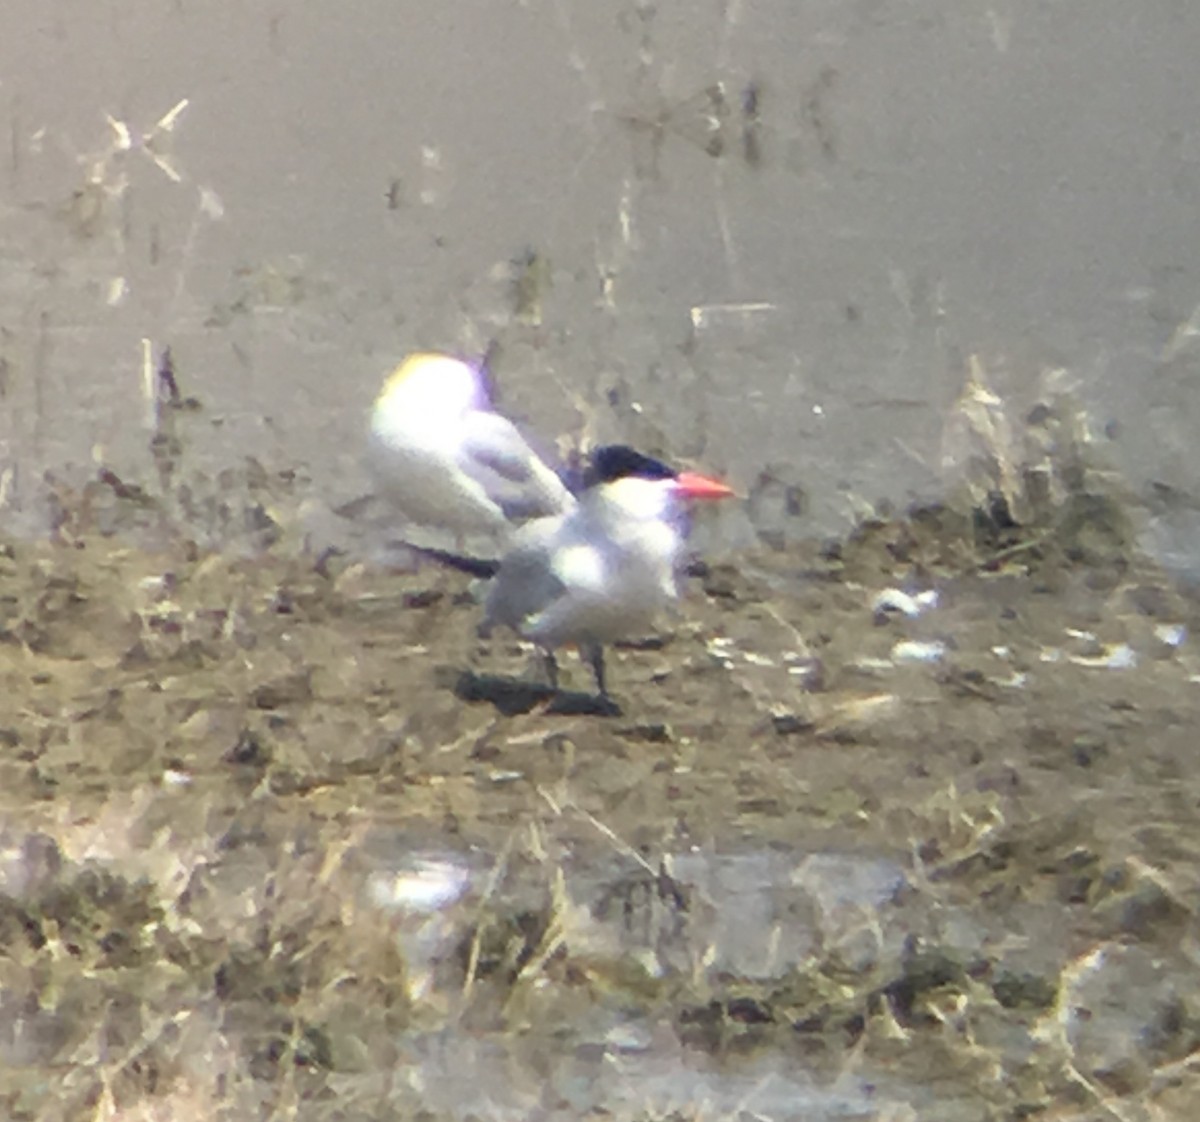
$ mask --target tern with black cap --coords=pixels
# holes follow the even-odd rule
[[[659,613],[678,598],[678,571],[683,559],[689,502],[731,498],[734,490],[717,480],[691,471],[677,471],[624,445],[608,445],[593,451],[576,506],[561,514],[531,521],[514,533],[509,550],[499,562],[486,599],[480,634],[487,637],[496,626],[507,627],[544,650],[552,686],[557,686],[556,649],[576,644],[593,669],[599,694],[607,696],[603,644],[645,633]]]

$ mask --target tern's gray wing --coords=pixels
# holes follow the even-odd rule
[[[557,518],[544,518],[525,524],[517,534],[512,546],[503,558],[489,590],[480,632],[486,636],[494,626],[505,626],[520,632],[525,623],[562,597],[567,587],[556,571],[555,558],[555,543],[561,520]]]
[[[574,505],[574,499],[558,475],[540,459],[509,420],[498,414],[480,411],[465,417],[462,444],[462,466],[465,472],[479,483],[510,520],[523,521],[542,516],[562,513]]]

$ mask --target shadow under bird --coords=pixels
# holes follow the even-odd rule
[[[374,404],[369,422],[367,459],[381,496],[410,521],[463,534],[485,534],[504,541],[514,526],[531,519],[564,513],[574,507],[575,499],[558,475],[539,458],[512,422],[494,410],[483,366],[440,353],[415,353],[404,360],[389,376]]]
[[[575,644],[592,667],[599,695],[608,698],[603,645],[646,632],[658,614],[678,598],[678,575],[683,562],[690,502],[730,498],[734,490],[717,480],[691,471],[677,471],[622,444],[594,449],[576,505],[562,514],[530,521],[514,533],[508,551],[491,570],[495,576],[486,598],[480,634],[486,638],[495,627],[508,627],[543,650],[551,686],[557,689],[556,649]]]

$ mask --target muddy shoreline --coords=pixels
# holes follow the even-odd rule
[[[598,717],[578,694],[548,702],[529,651],[510,640],[476,641],[477,603],[466,578],[427,567],[402,573],[311,550],[271,514],[295,480],[248,471],[221,518],[244,531],[243,548],[211,550],[164,519],[162,504],[105,479],[65,499],[53,542],[7,541],[0,554],[5,716],[0,723],[4,933],[3,1094],[11,1117],[93,1117],[100,1103],[229,1117],[297,1108],[303,1117],[467,1117],[481,1112],[654,1117],[697,1110],[696,1089],[731,1112],[752,1085],[772,1116],[969,1118],[1169,1115],[1186,1098],[1197,1034],[1193,732],[1200,666],[1191,645],[1197,605],[1127,545],[1122,522],[1098,495],[1036,527],[937,508],[867,523],[845,541],[758,552],[698,568],[678,615],[656,635],[611,652],[611,679],[621,713]],[[586,667],[566,661],[566,686],[587,686]],[[456,1062],[490,1073],[460,1087]]]

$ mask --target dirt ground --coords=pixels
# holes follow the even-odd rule
[[[869,521],[847,540],[756,552],[694,571],[680,613],[654,637],[610,652],[610,682],[621,712],[599,713],[585,692],[554,697],[538,683],[536,658],[513,640],[476,641],[478,608],[467,578],[430,568],[391,572],[309,548],[281,517],[297,481],[253,465],[161,500],[112,476],[51,490],[52,540],[0,546],[0,972],[0,1100],[9,1119],[594,1117],[1115,1118],[1191,1118],[1200,1023],[1196,942],[1196,604],[1136,552],[1117,500],[1082,488],[1037,522],[1018,527],[1001,506],[963,516],[944,508]],[[849,869],[888,869],[884,891],[856,892]],[[651,1057],[673,1071],[666,1084],[639,1082]],[[587,688],[587,668],[565,657],[566,685]]]

